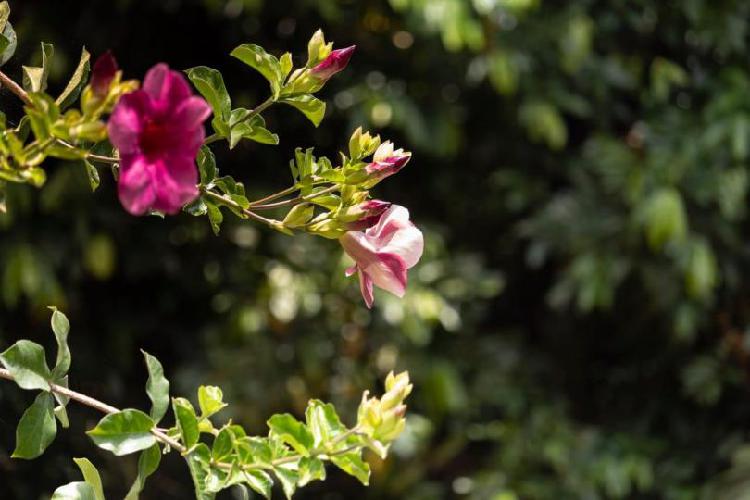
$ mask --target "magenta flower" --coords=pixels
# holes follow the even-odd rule
[[[120,153],[119,197],[126,210],[134,215],[141,215],[150,210],[173,214],[179,211],[182,206],[194,200],[199,194],[197,189],[198,175],[195,159],[205,137],[203,123],[212,112],[204,99],[193,95],[190,86],[180,72],[170,70],[166,64],[158,64],[147,72],[142,89],[122,96],[115,108],[109,121],[108,128],[110,140]]]
[[[352,46],[332,51],[330,55],[313,68],[310,71],[310,75],[314,78],[323,82],[329,80],[332,76],[341,71],[347,66],[357,46],[353,45]]]
[[[116,60],[110,50],[98,57],[93,67],[90,85],[95,95],[99,97],[106,97],[109,92],[109,88],[116,75],[119,68]]]
[[[365,171],[369,174],[370,183],[367,185],[373,185],[385,178],[398,172],[408,163],[411,158],[411,153],[405,152],[402,149],[394,150],[392,142],[388,141],[379,146],[374,155],[372,162],[365,167]]]
[[[407,270],[413,267],[419,260],[423,252],[423,234],[410,222],[408,209],[393,204],[381,217],[378,224],[364,231],[348,231],[339,239],[346,253],[355,260],[355,265],[346,271],[347,277],[359,272],[361,292],[367,306],[371,307],[374,301],[373,284],[400,297],[405,294],[407,282]]]

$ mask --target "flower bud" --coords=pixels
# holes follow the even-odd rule
[[[364,186],[368,188],[373,186],[385,178],[390,176],[398,172],[408,163],[411,158],[411,153],[403,151],[403,149],[394,150],[392,143],[388,141],[378,147],[372,162],[365,167],[365,171],[368,176],[368,180]]]
[[[319,29],[312,36],[308,44],[308,56],[307,67],[312,68],[328,57],[331,54],[333,43],[326,43],[323,32]]]
[[[336,218],[340,221],[345,223],[345,226],[348,231],[363,231],[375,225],[379,222],[381,215],[393,204],[380,200],[369,200],[350,207],[345,207],[338,211]]]
[[[342,49],[338,49],[331,52],[325,59],[310,70],[310,77],[320,82],[326,82],[335,74],[345,69],[357,46],[352,46]]]
[[[98,57],[93,67],[90,85],[93,91],[94,95],[100,98],[104,98],[108,95],[110,86],[115,78],[119,68],[116,60],[110,51],[108,51]]]
[[[360,126],[352,135],[349,142],[349,151],[350,157],[354,160],[358,160],[372,154],[380,146],[381,140],[379,135],[372,137],[369,132],[363,132]]]

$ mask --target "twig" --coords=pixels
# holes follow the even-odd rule
[[[32,105],[32,102],[27,92],[13,80],[0,70],[0,84],[6,87],[26,104],[28,105]]]
[[[50,392],[64,396],[78,403],[92,408],[106,414],[118,413],[120,410],[113,406],[109,405],[91,397],[62,386],[50,383]],[[185,453],[187,451],[185,447],[159,430],[155,428],[150,431],[159,441],[177,450],[181,453]],[[8,370],[0,368],[0,378],[12,381],[16,380]]]
[[[295,205],[304,202],[309,201],[318,197],[334,192],[340,188],[337,184],[321,191],[304,196],[299,196],[295,198],[279,202],[267,204],[258,204],[252,205],[255,210],[264,210],[277,208],[291,205]]]

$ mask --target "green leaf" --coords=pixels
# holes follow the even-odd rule
[[[295,97],[286,97],[279,101],[294,107],[300,111],[313,123],[315,127],[318,127],[325,115],[326,107],[326,103],[310,94],[305,94]]]
[[[4,65],[15,53],[17,46],[17,36],[10,22],[7,22],[0,33],[0,66]]]
[[[297,483],[299,480],[299,475],[297,471],[283,466],[274,468],[274,473],[278,479],[287,498],[287,499],[291,499],[296,489]]]
[[[369,464],[363,461],[360,455],[361,451],[359,452],[352,452],[340,455],[331,456],[332,463],[342,470],[358,479],[365,486],[369,485],[370,469]]]
[[[210,224],[213,231],[215,235],[219,235],[221,224],[223,220],[223,215],[219,207],[211,201],[207,199],[205,199],[207,213]]]
[[[83,161],[89,182],[92,192],[97,190],[100,184],[100,178],[99,173],[95,165],[84,158]]]
[[[208,448],[204,443],[200,443],[194,449],[186,458],[191,475],[194,484],[196,500],[212,500],[216,496],[208,491],[207,481],[210,471],[210,452]]]
[[[10,7],[7,1],[3,0],[0,4],[0,32],[3,31],[9,19],[10,13],[11,12]]]
[[[272,434],[291,446],[298,453],[304,456],[309,455],[309,451],[314,445],[314,440],[313,436],[304,424],[295,419],[291,414],[281,414],[272,416],[267,423]]]
[[[234,49],[230,55],[238,59],[259,72],[269,81],[274,98],[277,98],[280,92],[283,76],[281,65],[278,59],[274,56],[269,54],[260,46],[253,44],[243,44]]]
[[[63,428],[65,429],[69,428],[69,418],[67,412],[66,407],[62,405],[59,405],[54,408],[54,414],[60,423]]]
[[[164,417],[169,407],[169,394],[170,384],[164,375],[163,367],[157,358],[142,350],[144,356],[147,369],[149,375],[146,384],[146,392],[153,405],[149,414],[156,424]]]
[[[227,426],[219,432],[214,441],[212,449],[212,456],[215,461],[221,461],[232,453],[234,445],[234,434]]]
[[[197,158],[197,163],[200,175],[200,183],[205,186],[215,179],[218,172],[216,164],[216,160],[214,155],[208,146],[202,146],[199,151]]]
[[[51,372],[46,363],[44,349],[41,345],[35,343],[27,340],[20,340],[0,355],[0,362],[10,373],[19,387],[28,390],[43,390],[48,391],[50,388],[49,381],[51,377]]]
[[[218,117],[224,123],[228,122],[231,110],[231,100],[224,83],[221,73],[217,70],[204,66],[200,66],[186,70],[188,77],[212,108],[215,117]]]
[[[265,497],[266,498],[271,498],[271,493],[273,482],[269,474],[261,470],[249,470],[244,472],[244,476],[245,480],[252,490]]]
[[[283,221],[284,227],[293,228],[301,227],[308,223],[312,218],[314,214],[314,206],[309,204],[300,204],[293,207],[286,216]]]
[[[105,500],[101,479],[99,473],[93,464],[86,458],[73,458],[74,461],[81,471],[82,474],[85,481],[92,486],[95,500]]]
[[[42,455],[47,447],[52,443],[56,435],[56,423],[54,413],[54,397],[48,393],[39,393],[33,403],[23,414],[16,431],[16,448],[13,453],[12,458],[31,459],[36,458]]]
[[[314,447],[319,447],[324,444],[329,442],[334,438],[347,430],[341,421],[334,407],[330,404],[325,404],[319,400],[311,400],[308,404],[306,411],[306,422],[307,426],[314,438]],[[342,446],[346,446],[346,442],[342,442]]]
[[[229,139],[230,145],[230,149],[235,147],[240,140],[245,139],[249,139],[259,143],[275,145],[279,143],[279,137],[265,128],[265,120],[259,115],[255,115],[248,119],[253,111],[243,108],[237,108],[232,111],[230,121],[230,128],[231,130]]]
[[[79,63],[67,85],[63,91],[58,97],[56,101],[61,110],[66,109],[77,100],[87,80],[90,70],[90,53],[83,47]]]
[[[302,457],[299,462],[298,468],[299,478],[298,483],[299,487],[304,486],[310,482],[318,480],[322,481],[326,479],[326,471],[322,460],[314,457]]]
[[[193,407],[189,401],[183,398],[174,398],[172,404],[177,423],[178,428],[181,434],[185,446],[189,449],[196,445],[200,436],[198,425],[198,420]]]
[[[203,197],[199,197],[191,203],[183,207],[183,211],[193,216],[201,216],[206,215],[207,211],[207,206],[205,201]]]
[[[44,92],[46,89],[50,61],[54,53],[54,48],[52,44],[42,42],[42,67],[33,67],[23,66],[23,86],[26,91],[31,92]]]
[[[58,347],[55,367],[52,372],[52,378],[56,381],[68,374],[71,362],[71,356],[68,344],[68,337],[70,326],[68,318],[61,312],[54,307],[52,307],[51,327],[55,336]]]
[[[108,415],[101,419],[95,428],[87,432],[97,446],[119,456],[131,454],[151,447],[157,442],[151,431],[155,425],[154,421],[146,414],[139,410],[133,409],[126,409],[119,412]]]
[[[157,443],[151,447],[143,451],[140,455],[138,463],[138,474],[130,490],[124,500],[138,500],[139,494],[143,491],[147,478],[153,474],[157,470],[161,460],[161,451]]]
[[[223,392],[219,387],[213,386],[199,386],[198,393],[199,406],[201,410],[201,418],[207,418],[217,413],[227,406],[227,404],[223,402]]]
[[[77,482],[72,482],[60,487],[56,489],[51,499],[52,500],[96,500],[94,489],[89,483],[81,481]]]
[[[236,443],[240,460],[244,464],[253,464],[270,465],[273,455],[268,438],[252,437],[240,437]]]
[[[280,58],[281,75],[283,81],[289,74],[293,68],[293,63],[292,54],[286,51]]]

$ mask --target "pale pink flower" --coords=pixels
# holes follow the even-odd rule
[[[400,171],[408,162],[411,158],[411,153],[406,152],[402,149],[395,150],[393,145],[389,140],[379,146],[373,157],[373,161],[365,167],[365,171],[369,174],[370,183],[376,183],[387,177]]]
[[[332,76],[341,71],[347,66],[357,46],[353,45],[352,46],[332,51],[326,58],[310,70],[310,75],[314,78],[323,82],[329,80]]]
[[[359,272],[361,294],[369,308],[374,302],[373,284],[400,297],[404,296],[407,283],[407,270],[417,264],[423,253],[423,234],[409,219],[409,211],[402,206],[392,205],[381,217],[378,223],[365,231],[348,231],[339,239],[346,253],[355,260],[355,265],[346,270],[347,277]]]
[[[179,72],[170,70],[166,64],[159,64],[147,72],[142,89],[122,96],[115,108],[109,121],[108,128],[110,141],[119,150],[120,158],[119,197],[126,210],[135,215],[141,215],[151,210],[172,214],[178,212],[182,206],[193,201],[199,194],[197,187],[198,175],[195,159],[205,137],[203,123],[211,113],[211,109],[203,98],[194,95],[184,76]]]

